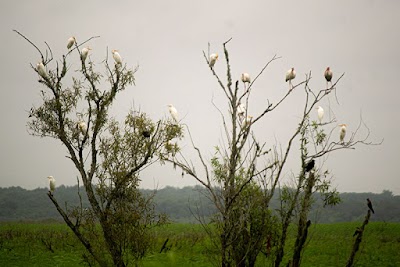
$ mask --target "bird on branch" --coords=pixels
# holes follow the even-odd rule
[[[142,131],[142,133],[143,137],[148,138],[151,136],[150,131],[146,130]]]
[[[46,79],[47,75],[45,67],[42,61],[38,62],[38,63],[36,68],[39,75],[44,79]]]
[[[318,118],[321,125],[324,115],[324,109],[320,106],[318,106],[317,108]]]
[[[332,85],[331,79],[332,81],[333,74],[331,70],[330,71],[330,67],[327,67],[327,68],[324,73],[324,76],[327,82],[327,90],[328,88],[328,83],[330,82]]]
[[[242,73],[241,75],[241,79],[243,83],[250,83],[251,81],[251,79],[249,73]]]
[[[178,123],[178,114],[177,109],[171,104],[169,104],[167,105],[171,116],[176,123]]]
[[[373,214],[374,214],[374,210],[372,206],[372,203],[368,197],[367,199],[367,205],[369,209],[370,209]]]
[[[73,36],[69,38],[68,41],[67,45],[67,49],[70,49],[76,42],[76,40],[74,36]]]
[[[306,173],[307,172],[311,171],[314,167],[315,165],[315,161],[313,158],[312,160],[308,162],[305,168]]]
[[[242,119],[244,118],[246,113],[246,109],[245,105],[244,105],[240,103],[238,106],[237,110],[237,114],[238,114],[240,120],[244,120]]]
[[[112,54],[115,62],[117,66],[118,65],[122,65],[122,59],[119,53],[118,54],[118,50],[112,50]]]
[[[340,130],[340,142],[344,142],[344,140],[346,133],[346,126],[348,125],[344,124],[340,124],[339,126],[341,127]]]
[[[293,67],[287,71],[285,81],[288,82],[289,80],[289,89],[292,89],[293,87],[291,80],[293,80],[296,76],[296,72]]]
[[[85,61],[87,57],[90,50],[93,50],[89,47],[86,47],[82,49],[81,56],[82,60]]]
[[[209,64],[210,68],[214,68],[213,67],[215,64],[218,58],[218,54],[216,53],[210,55]]]
[[[49,176],[47,177],[49,181],[49,189],[51,190],[49,190],[51,194],[55,191],[56,183],[54,182],[56,182],[53,176]]]

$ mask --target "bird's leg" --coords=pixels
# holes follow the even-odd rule
[[[335,92],[335,97],[338,105],[340,105],[340,104],[337,97],[336,90],[334,90]],[[331,84],[331,86],[332,86],[332,85]]]

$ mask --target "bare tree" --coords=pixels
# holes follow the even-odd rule
[[[335,204],[338,200],[334,190],[330,191],[328,182],[317,172],[306,171],[308,162],[323,157],[336,150],[353,148],[357,144],[372,144],[367,141],[369,132],[364,139],[356,141],[357,132],[352,133],[348,142],[329,141],[337,127],[335,119],[327,123],[317,125],[310,122],[310,114],[319,102],[336,90],[337,84],[343,76],[342,75],[328,87],[315,92],[309,87],[311,72],[305,76],[305,80],[290,86],[289,90],[275,103],[267,101],[263,110],[258,114],[248,114],[249,101],[254,83],[269,65],[280,57],[275,56],[264,66],[251,83],[247,77],[241,81],[245,84],[245,91],[239,90],[240,81],[233,81],[229,54],[227,48],[228,39],[223,45],[226,67],[226,85],[221,79],[214,69],[215,55],[210,65],[210,53],[203,53],[212,73],[215,77],[228,104],[227,113],[214,104],[221,117],[223,130],[225,134],[220,146],[216,147],[215,155],[210,162],[206,162],[199,149],[195,144],[188,129],[189,134],[202,166],[202,172],[197,172],[195,166],[181,153],[167,159],[195,179],[204,186],[217,210],[217,214],[213,218],[215,229],[201,221],[220,253],[219,261],[221,266],[253,266],[260,251],[268,256],[272,254],[272,246],[276,246],[274,250],[275,266],[280,266],[283,259],[288,226],[293,220],[294,211],[299,210],[298,234],[293,259],[299,266],[301,252],[307,237],[308,228],[310,224],[307,217],[312,201],[312,193],[317,190],[323,193],[328,204]],[[279,107],[291,94],[295,90],[299,90],[304,85],[304,94],[303,111],[298,122],[298,126],[289,139],[283,152],[279,153],[276,148],[268,148],[266,143],[260,142],[253,130],[253,126]],[[282,173],[294,144],[300,138],[301,152],[301,169],[296,189],[287,195],[285,208],[276,216],[267,208],[282,178]],[[333,125],[329,136],[319,127]],[[309,143],[314,145],[314,153],[308,153]],[[301,206],[296,205],[300,199]]]
[[[126,64],[108,63],[108,52],[103,62],[105,73],[97,72],[95,64],[88,55],[89,49],[81,47],[96,36],[81,43],[75,42],[73,47],[58,61],[54,62],[52,51],[47,43],[45,52],[19,32],[15,31],[29,42],[39,53],[41,58],[37,66],[31,68],[39,74],[39,81],[45,89],[41,90],[42,104],[38,107],[32,107],[28,125],[29,133],[35,136],[59,139],[67,150],[67,156],[73,163],[79,174],[78,182],[81,181],[90,204],[90,209],[83,209],[82,204],[78,207],[62,208],[57,200],[56,194],[49,191],[48,196],[66,223],[85,247],[88,253],[85,258],[91,262],[95,261],[101,266],[126,266],[144,255],[150,241],[147,229],[151,226],[163,222],[165,217],[155,214],[152,196],[143,196],[138,189],[140,172],[147,167],[160,159],[176,153],[179,148],[171,141],[175,138],[179,138],[183,135],[180,126],[168,120],[160,120],[154,123],[145,113],[132,110],[121,124],[109,115],[110,108],[115,101],[116,95],[135,83],[134,75],[137,70],[128,68]],[[70,70],[68,59],[79,59],[79,67],[72,78],[72,85],[67,87]]]

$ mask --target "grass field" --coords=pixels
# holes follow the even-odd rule
[[[50,223],[0,223],[0,266],[78,266],[83,265],[82,256],[83,248],[68,228],[64,224]],[[215,266],[215,253],[211,249],[210,241],[202,229],[200,225],[182,224],[171,224],[160,228],[153,229],[156,240],[150,251],[142,261],[139,266]],[[344,266],[350,253],[353,240],[352,236],[355,229],[360,223],[337,223],[335,224],[326,224],[312,225],[309,234],[309,238],[303,257],[302,266]],[[400,266],[400,224],[376,222],[367,225],[359,252],[356,258],[356,266]],[[261,254],[257,261],[257,266],[272,266],[270,261]],[[291,257],[290,249],[294,241],[292,237],[288,241],[288,250]],[[160,253],[161,248],[167,239],[166,248]],[[286,266],[287,257],[281,266]]]

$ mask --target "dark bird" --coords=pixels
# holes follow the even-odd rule
[[[332,70],[331,72],[330,67],[327,67],[327,68],[324,73],[325,78],[327,82],[331,82],[333,75]]]
[[[315,160],[312,159],[312,160],[308,162],[305,168],[305,171],[308,172],[312,170],[314,168],[315,164]]]
[[[142,132],[143,137],[148,138],[150,137],[150,131],[148,131],[146,130]]]
[[[353,237],[360,233],[361,231],[362,230],[358,227],[357,227],[353,235]]]
[[[372,211],[373,214],[374,212],[374,210],[372,206],[372,203],[368,197],[367,199],[367,204],[368,208]]]

